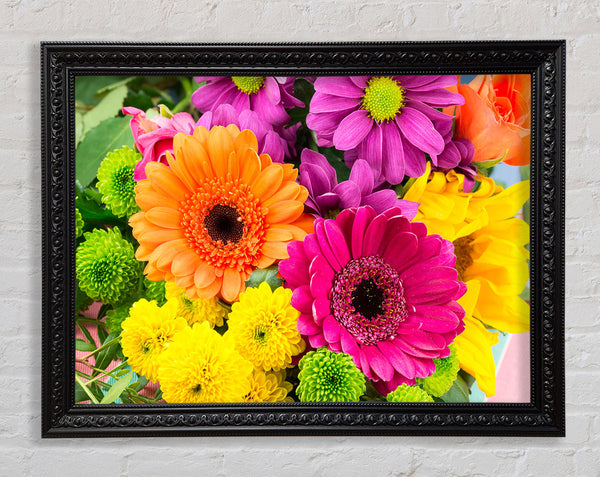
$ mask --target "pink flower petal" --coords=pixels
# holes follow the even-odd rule
[[[352,251],[352,256],[355,260],[362,256],[362,246],[365,232],[369,222],[376,215],[373,209],[369,207],[362,207],[357,210],[352,229],[351,245]]]
[[[297,323],[297,331],[303,335],[313,335],[317,334],[321,332],[321,327],[314,323],[312,316],[302,313],[299,316]]]
[[[350,259],[350,254],[342,231],[334,220],[326,220],[324,223],[324,230],[329,244],[335,255],[337,260],[343,268]]]
[[[317,272],[311,275],[310,282],[310,288],[312,296],[316,298],[327,298],[332,286],[332,280],[327,276],[326,272],[317,271]]]
[[[328,343],[323,334],[319,332],[319,334],[312,335],[308,337],[310,345],[314,348],[319,348],[327,345]]]
[[[367,160],[359,159],[353,165],[350,173],[349,180],[356,184],[360,189],[360,195],[365,195],[369,194],[373,191],[374,183],[373,172]]]
[[[368,225],[364,237],[362,248],[362,255],[367,256],[374,255],[377,251],[381,243],[381,241],[386,230],[387,222],[387,217],[378,214]]]
[[[331,315],[329,315],[324,318],[323,323],[323,333],[325,337],[329,343],[340,342],[340,325],[335,318]]]
[[[444,306],[426,305],[418,305],[414,307],[416,311],[415,316],[421,322],[423,330],[438,333],[443,333],[455,330],[460,321],[457,315],[451,310]]]
[[[264,82],[264,89],[268,99],[271,103],[275,105],[279,104],[281,100],[280,89],[279,85],[276,80],[272,77],[265,77]]]
[[[323,255],[336,272],[340,271],[343,265],[338,259],[336,254],[328,242],[323,221],[315,222],[315,233],[317,237],[319,246],[321,250]]]
[[[322,323],[325,317],[329,315],[331,311],[330,301],[326,298],[318,298],[313,302],[312,311],[313,317],[317,325],[322,326]]]
[[[361,102],[361,98],[351,98],[335,96],[316,92],[311,100],[310,107],[310,113],[325,113],[337,111],[344,111],[348,114],[359,107]]]
[[[367,135],[373,126],[374,121],[368,116],[368,111],[360,109],[351,113],[342,120],[336,130],[333,137],[333,142],[336,148],[340,150],[347,150],[356,147]]]
[[[314,85],[315,91],[318,92],[338,96],[352,98],[362,98],[364,95],[364,91],[359,87],[348,77],[320,77],[315,80]]]
[[[381,173],[383,157],[383,139],[381,126],[377,122],[373,122],[373,126],[371,130],[364,140],[358,145],[358,158],[364,159],[368,162],[376,177]]]
[[[415,101],[421,101],[433,107],[446,107],[456,105],[463,105],[465,101],[464,97],[460,94],[451,92],[442,88],[425,91],[409,91],[406,98]]]
[[[251,109],[258,112],[268,122],[273,125],[283,125],[289,122],[290,118],[282,104],[275,105],[269,100],[265,91],[261,88],[257,93],[250,96]]]
[[[292,296],[291,300],[291,304],[294,308],[302,313],[308,314],[312,314],[312,308],[313,298],[311,294],[310,289],[308,285],[302,285],[294,290]]]
[[[394,369],[390,363],[376,346],[362,346],[361,350],[366,356],[370,367],[377,375],[379,377],[385,381],[391,380],[394,374]]]
[[[381,123],[383,141],[382,156],[382,173],[387,181],[394,185],[401,183],[404,177],[405,167],[404,149],[398,127],[395,122]]]
[[[395,269],[400,270],[404,267],[407,262],[413,259],[418,249],[418,238],[413,233],[407,232],[401,232],[394,235],[387,243],[385,250],[382,256],[385,262]]]
[[[343,327],[340,327],[340,338],[343,351],[348,354],[352,356],[353,358],[359,354],[359,348],[354,337]]]
[[[452,280],[431,280],[425,284],[414,286],[405,285],[405,297],[408,302],[415,306],[419,304],[443,304],[456,298],[461,289],[459,282]]]
[[[406,377],[414,377],[415,369],[412,358],[410,357],[395,345],[396,339],[392,341],[382,341],[376,344],[377,346],[396,371]]]
[[[405,106],[402,109],[400,114],[396,116],[396,123],[408,141],[421,150],[430,154],[438,154],[442,152],[445,144],[443,138],[438,131],[436,131],[430,119],[424,114],[416,109]]]

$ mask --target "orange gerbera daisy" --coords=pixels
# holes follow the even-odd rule
[[[267,154],[259,155],[256,136],[249,130],[240,131],[235,125],[213,127],[210,131],[203,127],[196,128],[193,135],[177,134],[174,139],[174,157],[167,152],[168,166],[157,162],[148,163],[145,170],[147,178],[136,185],[136,201],[142,211],[130,217],[133,234],[140,244],[136,252],[136,259],[148,262],[145,272],[150,280],[168,280],[185,289],[190,298],[209,298],[217,295],[229,302],[235,301],[253,269],[268,267],[278,260],[288,258],[287,245],[294,240],[301,240],[311,231],[313,218],[303,213],[304,203],[308,196],[307,189],[296,183],[297,170],[290,164],[273,163]]]

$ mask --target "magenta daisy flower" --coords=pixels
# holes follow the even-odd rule
[[[294,106],[303,107],[303,103],[292,95],[294,78],[262,77],[209,77],[195,77],[197,83],[207,82],[192,94],[191,100],[195,107],[203,113],[214,110],[221,104],[231,104],[238,113],[248,109],[255,111],[262,119],[275,126],[282,126],[290,121],[290,117],[285,110]]]
[[[259,154],[269,154],[273,162],[284,163],[284,157],[293,158],[295,153],[294,145],[296,137],[296,131],[300,127],[300,123],[287,129],[276,127],[265,121],[255,112],[250,110],[245,110],[238,114],[234,107],[228,104],[223,104],[218,106],[215,110],[204,113],[198,122],[198,126],[203,126],[210,130],[214,126],[226,126],[232,124],[238,126],[240,130],[249,129],[255,134],[258,144]]]
[[[425,172],[426,154],[440,155],[445,145],[444,136],[452,127],[452,117],[435,109],[464,104],[464,99],[460,94],[451,92],[445,88],[457,84],[457,76],[429,76],[355,77],[319,77],[314,81],[315,93],[310,104],[310,112],[307,117],[307,126],[316,132],[319,146],[336,148],[343,151],[349,151],[348,161],[358,158],[365,159],[381,178],[392,184],[399,184],[405,176],[418,177]]]
[[[349,179],[338,184],[336,171],[322,154],[305,148],[301,153],[301,158],[299,183],[307,188],[309,196],[305,203],[314,215],[325,217],[334,217],[340,210],[369,204],[378,214],[392,207],[400,207],[404,216],[411,220],[415,217],[418,211],[418,203],[410,201],[398,199],[395,192],[381,184],[376,183],[373,171],[365,160],[358,160],[352,166]]]
[[[435,370],[433,359],[447,357],[450,353],[448,346],[464,328],[464,311],[457,301],[466,291],[466,285],[458,280],[454,266],[456,259],[452,243],[436,235],[428,235],[424,223],[412,223],[395,207],[378,216],[370,206],[342,211],[336,219],[316,219],[315,233],[307,235],[303,241],[292,242],[287,246],[290,258],[280,262],[279,270],[287,286],[293,290],[292,304],[300,313],[297,328],[314,348],[325,346],[336,352],[344,352],[352,356],[354,362],[384,395],[403,383],[415,384],[415,379],[430,376]]]

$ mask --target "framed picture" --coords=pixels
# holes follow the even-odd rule
[[[297,434],[564,435],[564,108],[565,42],[538,42],[271,44],[250,45],[42,43],[43,292],[42,437]]]

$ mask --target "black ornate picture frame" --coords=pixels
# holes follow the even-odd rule
[[[565,98],[565,41],[500,41],[496,42],[441,42],[270,44],[174,44],[45,42],[41,47],[42,188],[42,437],[93,437],[229,435],[499,435],[565,436],[564,300]],[[75,405],[75,214],[75,81],[78,76],[189,76],[240,75],[303,76],[467,74],[501,74],[531,74],[531,179],[530,212],[531,397],[529,403],[392,403],[388,402],[191,404],[141,404]]]

